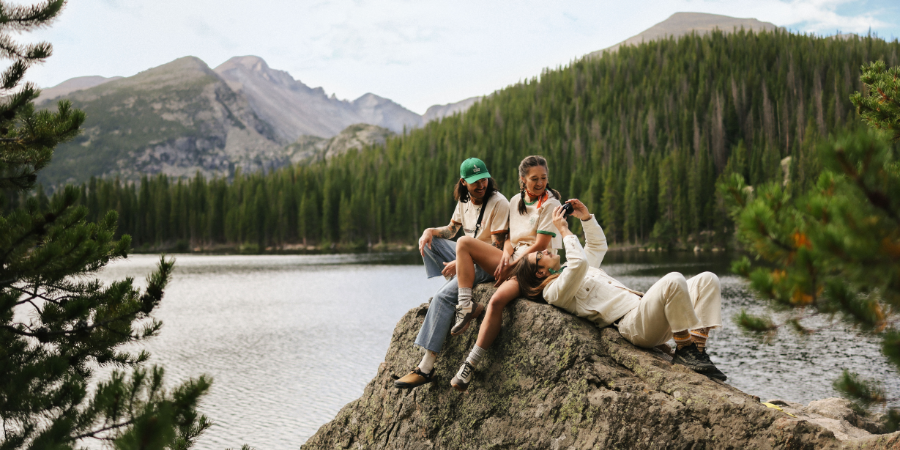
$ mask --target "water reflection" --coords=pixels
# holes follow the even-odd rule
[[[177,255],[176,271],[156,316],[165,323],[162,334],[147,345],[155,362],[164,365],[170,378],[179,380],[205,373],[214,376],[214,385],[202,408],[217,424],[196,444],[198,449],[237,447],[244,443],[267,449],[297,448],[348,402],[358,397],[375,373],[387,349],[395,324],[409,309],[426,301],[443,282],[442,277],[426,281],[416,253],[393,254],[241,256]],[[830,384],[844,366],[864,374],[884,381],[892,398],[900,397],[900,382],[883,361],[877,343],[847,335],[841,327],[830,328],[805,339],[783,332],[772,346],[745,338],[729,320],[742,307],[759,313],[765,309],[749,296],[741,280],[727,274],[728,256],[720,254],[609,253],[603,263],[606,270],[637,290],[645,290],[663,274],[676,270],[688,277],[708,269],[720,274],[723,290],[725,328],[711,338],[711,355],[729,377],[729,383],[757,396],[803,402],[835,395]],[[134,255],[107,268],[101,275],[106,282],[132,275],[140,284],[158,260],[158,256]]]

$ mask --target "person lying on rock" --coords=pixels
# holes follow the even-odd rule
[[[487,246],[503,248],[508,232],[509,202],[505,196],[495,189],[496,184],[492,178],[484,162],[476,158],[468,158],[460,165],[460,178],[454,188],[454,196],[458,203],[448,226],[425,229],[419,241],[419,249],[425,263],[426,273],[429,278],[443,275],[448,280],[432,298],[424,321],[416,339],[415,344],[425,349],[423,359],[410,373],[394,381],[396,388],[413,388],[432,381],[435,361],[458,314],[477,316],[484,310],[483,306],[478,305],[479,310],[474,310],[470,288],[465,299],[460,297],[456,277],[456,243],[451,240],[462,227],[465,234]],[[474,283],[493,282],[494,278],[492,274],[478,268],[473,275]]]
[[[516,263],[514,273],[524,297],[536,300],[543,298],[548,303],[604,327],[614,324],[625,339],[638,347],[651,348],[664,344],[673,336],[677,346],[673,361],[712,378],[724,381],[728,378],[713,364],[705,350],[709,330],[721,326],[721,300],[719,280],[715,274],[704,272],[688,280],[678,273],[669,273],[658,281],[645,293],[630,289],[601,269],[600,265],[608,248],[606,238],[600,225],[582,202],[574,199],[565,202],[573,207],[572,215],[582,220],[587,246],[582,247],[577,237],[569,230],[564,206],[557,207],[553,213],[553,222],[563,238],[567,259],[566,265],[560,266],[560,257],[546,252],[531,252]],[[472,372],[477,368],[467,360]]]

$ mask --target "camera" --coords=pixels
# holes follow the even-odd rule
[[[573,213],[574,209],[573,205],[570,203],[564,203],[562,206],[564,213],[564,217],[567,217]]]

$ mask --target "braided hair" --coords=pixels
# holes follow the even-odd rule
[[[519,165],[518,170],[520,181],[520,195],[521,200],[518,206],[518,212],[522,215],[526,215],[527,211],[525,203],[525,184],[520,180],[527,175],[529,169],[538,166],[542,166],[549,171],[547,168],[547,163],[544,157],[537,155],[532,155],[523,159]],[[551,192],[556,199],[561,201],[562,198],[558,191],[550,187],[549,182],[546,187],[546,190]]]

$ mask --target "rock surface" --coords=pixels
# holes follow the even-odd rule
[[[815,423],[760,404],[759,399],[670,362],[669,357],[658,350],[642,350],[625,341],[614,328],[602,329],[548,305],[517,299],[506,308],[501,335],[486,356],[467,393],[462,394],[449,387],[450,379],[475,341],[477,326],[460,336],[449,338],[437,363],[434,382],[412,390],[394,389],[393,378],[404,375],[421,359],[421,351],[412,344],[429,305],[424,304],[408,312],[396,326],[387,355],[361,397],[345,406],[334,420],[324,426],[301,447],[305,449],[402,449],[515,448],[538,449],[648,448],[780,448],[805,449],[856,448],[888,449],[900,447],[900,433],[841,441],[832,430]],[[840,406],[810,405],[810,413],[839,415]],[[484,304],[494,289],[482,284],[475,289],[475,300]]]
[[[323,88],[310,88],[286,72],[270,68],[263,59],[255,56],[233,57],[213,70],[236,92],[245,96],[256,114],[274,128],[277,138],[284,144],[292,143],[305,134],[325,138],[333,137],[350,125],[361,123],[371,124],[399,132],[421,126],[423,122],[421,116],[388,99],[368,93],[351,102],[327,96]]]
[[[145,174],[152,175],[161,173],[172,176],[192,176],[197,172],[207,175],[227,176],[239,167],[246,171],[275,168],[288,163],[281,145],[275,141],[273,128],[257,116],[243,96],[237,94],[199,58],[185,57],[127,78],[107,82],[91,88],[73,92],[66,97],[87,114],[82,135],[57,147],[52,164],[40,173],[41,181],[55,184],[87,181],[90,176],[118,176],[126,180],[134,180]]]
[[[292,144],[286,147],[286,151],[291,162],[295,164],[308,164],[326,160],[344,154],[353,149],[360,150],[367,146],[378,145],[383,145],[390,136],[395,135],[390,130],[370,124],[354,124],[343,130],[337,135],[329,139],[320,138],[315,136],[302,136]]]
[[[441,105],[434,105],[428,108],[423,116],[423,120],[426,122],[443,119],[445,117],[455,114],[460,114],[465,112],[472,106],[484,97],[477,96],[475,97],[471,97],[457,102]]]

